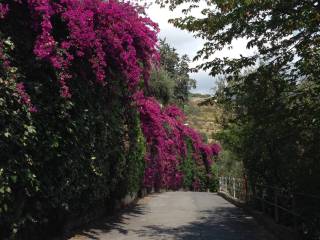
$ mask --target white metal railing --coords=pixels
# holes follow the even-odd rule
[[[222,192],[227,193],[227,194],[235,199],[241,200],[242,201],[246,201],[247,199],[247,185],[244,179],[237,178],[233,177],[220,177],[219,180],[219,191]]]
[[[296,230],[305,231],[303,229],[310,220],[302,214],[301,204],[306,204],[307,201],[309,206],[314,204],[316,211],[320,211],[319,207],[320,197],[308,194],[297,193],[293,193],[283,188],[258,184],[259,183],[249,185],[245,179],[230,177],[219,177],[219,191],[222,192],[235,199],[250,204],[262,212],[272,217],[278,223],[290,226]],[[320,218],[318,213],[315,213],[315,218]]]

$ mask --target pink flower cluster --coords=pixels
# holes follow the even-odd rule
[[[201,184],[199,179],[197,177],[197,180],[196,178],[192,184],[192,187],[194,191],[200,191],[201,187]]]
[[[103,86],[114,80],[121,81],[130,90],[128,100],[136,102],[140,112],[141,126],[147,142],[147,152],[145,157],[146,165],[144,184],[148,187],[177,189],[181,187],[184,178],[181,165],[188,155],[187,142],[191,141],[192,145],[193,158],[196,163],[208,169],[212,163],[213,156],[219,154],[220,146],[204,144],[200,135],[195,131],[185,125],[185,117],[181,110],[174,106],[162,107],[155,99],[146,97],[138,90],[140,80],[144,79],[146,86],[152,65],[159,56],[156,46],[158,26],[142,14],[141,8],[134,6],[127,2],[112,0],[107,1],[99,0],[16,0],[14,1],[5,1],[9,4],[0,4],[0,18],[6,17],[12,2],[19,3],[30,13],[34,23],[33,27],[36,37],[34,45],[34,53],[39,60],[48,62],[56,72],[60,83],[61,96],[68,98],[72,96],[68,84],[69,80],[79,75],[89,81],[95,81]],[[23,102],[31,112],[37,111],[33,106],[23,83],[18,83],[16,88]],[[4,56],[2,49],[0,45],[0,56]],[[81,66],[87,66],[83,70]],[[133,100],[130,96],[134,96]]]
[[[147,80],[150,71],[152,59],[157,57],[157,52],[155,46],[157,42],[157,35],[158,29],[157,25],[140,13],[140,9],[133,6],[129,3],[112,0],[108,1],[96,0],[25,0],[21,2],[27,2],[29,9],[35,22],[34,27],[37,34],[37,39],[35,43],[34,50],[35,55],[41,59],[49,61],[59,74],[58,75],[61,86],[61,95],[64,97],[70,97],[71,93],[68,86],[68,80],[74,76],[70,70],[70,68],[75,61],[81,61],[88,62],[91,67],[95,80],[103,85],[107,84],[112,75],[115,71],[123,74],[118,79],[124,79],[133,92],[142,77]],[[65,29],[57,29],[53,21],[54,17],[61,20]],[[65,30],[68,34],[62,34]]]
[[[16,90],[18,93],[21,99],[21,102],[28,107],[29,111],[33,113],[38,111],[37,110],[37,109],[33,106],[31,102],[30,97],[26,92],[25,87],[23,83],[17,83],[16,86]]]
[[[175,106],[169,106],[162,109],[158,102],[153,98],[145,97],[142,93],[138,93],[135,97],[140,113],[140,117],[142,125],[142,130],[145,136],[147,143],[146,168],[144,180],[144,185],[148,187],[178,189],[182,186],[183,178],[183,174],[180,169],[181,164],[187,156],[187,140],[191,140],[193,148],[193,159],[199,165],[205,165],[208,169],[212,163],[213,156],[218,154],[218,145],[210,145],[203,143],[201,136],[191,128],[185,125],[185,117],[181,110]]]
[[[7,4],[0,3],[0,19],[6,18],[5,17],[9,11],[9,5]]]
[[[20,99],[20,102],[26,106],[28,108],[29,112],[37,112],[37,110],[33,105],[31,101],[30,97],[26,91],[25,88],[24,84],[22,82],[16,84],[16,91],[19,95]],[[11,72],[11,79],[13,79],[15,82],[17,79],[17,77],[15,73],[11,71],[11,63],[10,61],[4,52],[4,45],[2,41],[0,39],[0,62],[3,69],[8,72]]]

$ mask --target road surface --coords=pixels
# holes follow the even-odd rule
[[[173,240],[255,240],[273,240],[274,238],[260,226],[256,223],[254,219],[246,214],[240,209],[231,204],[216,194],[212,193],[186,192],[165,192],[167,193],[154,194],[144,198],[139,201],[136,207],[114,218],[102,222],[72,237],[71,240],[84,240],[88,239],[107,240]]]

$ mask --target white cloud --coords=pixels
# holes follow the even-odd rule
[[[196,93],[209,94],[213,94],[213,89],[215,86],[215,78],[214,78],[207,73],[207,72],[201,70],[196,73],[192,73],[190,77],[197,80],[197,87],[196,89],[192,89],[191,92]]]
[[[183,16],[181,12],[182,7],[179,8],[171,12],[168,8],[161,8],[157,4],[152,4],[146,11],[150,18],[155,22],[159,23],[160,30],[159,37],[163,39],[165,38],[170,45],[175,48],[180,55],[186,54],[192,59],[196,54],[202,47],[205,41],[199,38],[195,38],[192,33],[175,28],[173,25],[168,23],[168,19]],[[214,57],[239,57],[241,53],[243,55],[248,55],[253,52],[246,49],[246,39],[238,39],[232,42],[232,49],[224,49],[217,53],[216,53]],[[215,83],[214,78],[210,76],[207,72],[200,71],[197,73],[192,74],[192,77],[197,80],[197,88],[192,92],[205,93],[212,93],[212,89]],[[201,8],[192,11],[192,15],[198,17],[202,16],[200,12]],[[204,61],[201,60],[196,63],[192,63],[190,67],[194,67],[200,63]]]

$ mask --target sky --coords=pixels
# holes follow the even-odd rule
[[[168,23],[168,19],[183,16],[181,12],[181,8],[176,9],[172,12],[167,8],[161,8],[157,5],[153,3],[146,11],[149,16],[154,22],[158,23],[160,28],[160,32],[159,36],[161,39],[165,38],[170,45],[175,48],[180,55],[187,54],[191,59],[197,54],[195,53],[203,47],[204,40],[198,38],[194,38],[192,33],[175,28],[173,25]],[[215,79],[206,72],[204,71],[200,70],[196,73],[192,73],[191,77],[197,81],[197,88],[191,91],[195,93],[209,94],[213,94],[213,89],[215,86]],[[244,56],[248,51],[245,46],[246,46],[246,41],[242,39],[232,42],[233,50],[224,49],[217,53],[217,56],[222,57],[239,57],[241,52]],[[201,17],[200,10],[197,10],[192,14],[197,17]],[[195,67],[198,63],[202,63],[200,61],[196,63],[190,63],[191,67]]]

